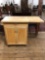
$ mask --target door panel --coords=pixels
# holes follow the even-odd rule
[[[18,29],[18,39],[17,44],[27,44],[27,25],[22,25],[24,26],[20,26]]]
[[[14,26],[11,27],[11,24],[10,26],[6,27],[8,26],[4,26],[5,30],[6,39],[7,43],[7,44],[11,45],[9,44],[16,44],[16,41],[15,30]]]

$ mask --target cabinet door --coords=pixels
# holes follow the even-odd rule
[[[5,24],[4,27],[6,39],[7,44],[10,45],[15,45],[15,44],[17,45],[20,44],[18,45],[23,44],[27,44],[27,29],[28,25],[26,24],[14,24],[16,25],[9,24]]]
[[[6,40],[7,44],[9,45],[13,44],[11,45],[16,44],[16,37],[15,30],[15,26],[10,24],[11,25],[5,24],[7,25],[4,25],[5,32]]]
[[[26,24],[20,24],[17,26],[18,30],[18,34],[17,39],[18,37],[17,41],[17,44],[27,44],[27,29],[28,25]]]

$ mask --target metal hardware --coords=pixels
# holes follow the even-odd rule
[[[15,33],[18,33],[18,29],[17,30],[16,28]]]

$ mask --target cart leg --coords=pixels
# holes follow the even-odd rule
[[[37,37],[39,29],[39,24],[36,24],[35,29],[35,34]]]

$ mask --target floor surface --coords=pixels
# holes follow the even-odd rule
[[[4,41],[5,41],[5,36],[4,38],[3,34],[0,34],[0,60],[45,60],[45,32],[39,32],[37,37],[32,38],[28,38],[28,44],[25,46],[7,46]]]

